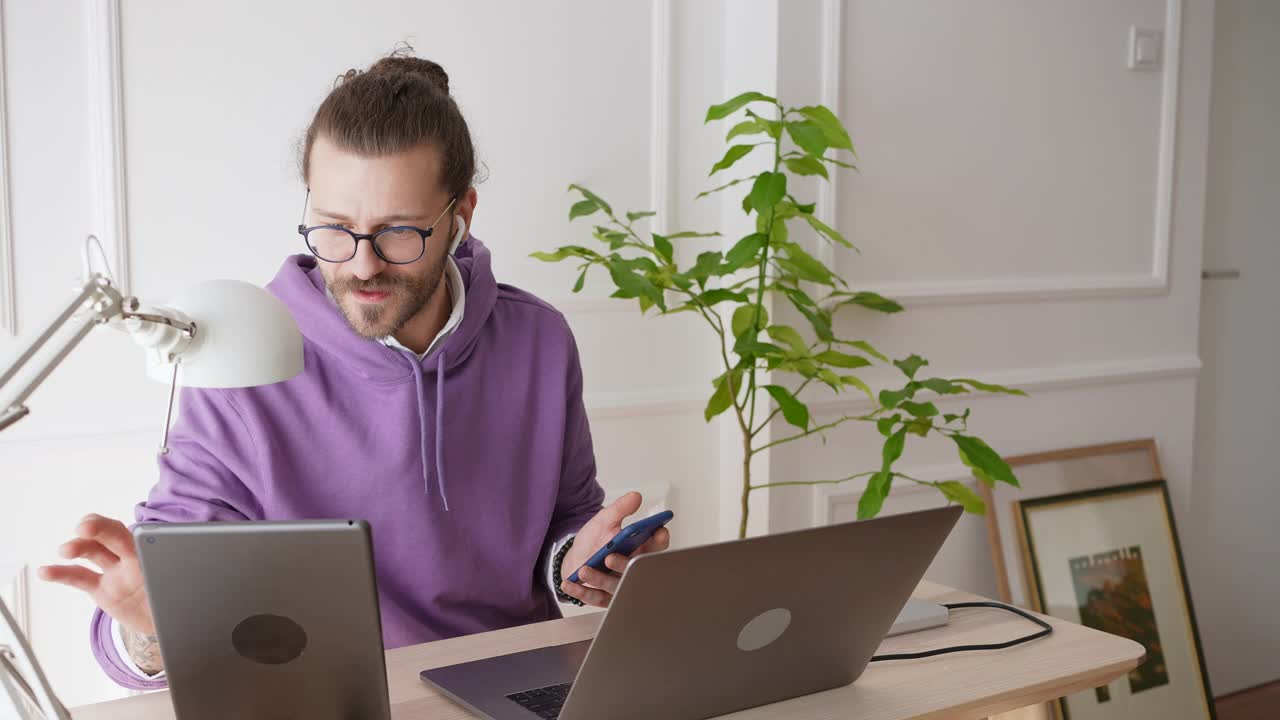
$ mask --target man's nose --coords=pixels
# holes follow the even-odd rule
[[[375,252],[372,240],[368,239],[362,239],[357,244],[356,253],[354,257],[346,263],[352,274],[361,279],[367,281],[378,275],[386,269],[387,263]]]

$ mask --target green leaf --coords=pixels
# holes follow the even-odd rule
[[[725,289],[712,289],[698,296],[699,300],[708,307],[713,306],[719,303],[728,301],[739,302],[747,302],[749,298],[745,293],[732,291]]]
[[[895,415],[882,417],[876,420],[877,429],[880,433],[887,438],[893,433],[893,428],[902,418],[896,414]]]
[[[832,281],[831,271],[820,261],[815,258],[797,244],[789,243],[783,247],[787,254],[787,258],[799,272],[796,273],[805,279],[829,285]]]
[[[709,421],[729,408],[732,404],[739,386],[740,370],[736,369],[723,374],[717,379],[715,390],[704,411],[704,420]]]
[[[856,166],[852,164],[844,162],[832,157],[825,157],[819,158],[823,161],[848,169],[857,170]]]
[[[928,433],[933,427],[932,422],[926,419],[914,418],[904,422],[904,428],[906,431],[921,437],[926,437]]]
[[[754,259],[764,245],[766,239],[764,235],[759,233],[754,233],[741,238],[728,252],[724,258],[727,263],[734,271]]]
[[[812,122],[804,121],[796,122],[785,122],[786,130],[796,145],[811,155],[819,158],[823,156],[828,146],[828,142],[822,129]]]
[[[745,115],[761,124],[770,138],[776,141],[780,138],[782,129],[782,123],[777,120],[762,117],[748,108],[745,112]]]
[[[853,244],[849,241],[839,232],[811,214],[802,215],[808,224],[817,232],[834,242],[851,249],[856,249]]]
[[[907,384],[902,390],[882,390],[879,394],[878,398],[882,406],[889,409],[897,407],[902,400],[912,398],[919,385],[913,382]]]
[[[882,450],[882,472],[887,472],[890,468],[901,456],[903,452],[905,444],[905,436],[906,432],[905,428],[901,428],[886,440]]]
[[[936,485],[951,502],[959,503],[966,512],[982,515],[986,512],[985,503],[979,495],[965,483],[953,480],[936,483]]]
[[[968,393],[967,389],[948,380],[941,378],[930,378],[925,380],[920,381],[923,387],[941,395],[957,394]]]
[[[638,296],[644,295],[657,302],[650,291],[656,291],[652,284],[642,276],[616,263],[611,263],[608,268],[612,279],[619,289]]]
[[[625,214],[629,221],[627,222],[633,223],[637,220],[642,218],[655,216],[657,212],[651,211],[630,211]]]
[[[797,400],[789,390],[781,386],[771,384],[764,387],[778,403],[784,417],[788,423],[802,430],[808,429],[810,415],[807,406]]]
[[[842,375],[840,378],[842,384],[856,387],[864,392],[870,400],[875,401],[875,397],[870,387],[858,377],[849,375]]]
[[[850,369],[869,366],[871,363],[867,359],[860,356],[851,355],[834,350],[826,350],[814,356],[814,359],[822,363],[836,367]]]
[[[824,342],[829,342],[833,341],[830,316],[829,312],[816,306],[808,295],[801,290],[790,288],[783,288],[783,291],[796,309],[800,313],[807,319],[813,328],[818,339]]]
[[[725,154],[722,159],[713,166],[709,174],[712,175],[720,171],[730,167],[753,150],[755,146],[743,144],[739,144],[730,147]]]
[[[830,178],[828,172],[823,164],[815,158],[807,156],[785,158],[784,162],[787,168],[792,172],[798,175],[806,176],[819,175],[825,178]]]
[[[607,213],[612,214],[611,206],[598,196],[586,188],[576,184],[571,184],[568,189],[577,191],[587,199],[595,202],[600,208],[604,209]]]
[[[894,361],[893,364],[905,374],[909,379],[913,379],[919,368],[928,365],[928,361],[917,355],[913,354],[904,359]]]
[[[761,306],[753,304],[737,307],[732,317],[731,326],[734,337],[742,337],[752,329],[753,321],[756,333],[768,325],[768,312]],[[755,338],[755,332],[750,336]]]
[[[860,340],[856,341],[839,341],[843,344],[857,348],[867,354],[883,362],[889,362],[888,357],[883,354],[866,341]]]
[[[853,150],[853,144],[848,134],[839,120],[832,111],[824,106],[819,105],[798,108],[798,112],[808,118],[811,122],[822,130],[827,145],[838,149]]]
[[[707,251],[699,254],[693,267],[684,273],[686,277],[698,281],[701,286],[709,276],[722,274],[721,263],[722,257],[720,251]]]
[[[682,231],[666,235],[668,239],[700,238],[715,237],[721,236],[721,233],[717,231],[713,232]]]
[[[576,202],[571,208],[569,214],[569,220],[571,221],[579,217],[591,215],[601,208],[594,200],[587,199]]]
[[[967,436],[958,433],[950,436],[956,444],[962,461],[972,469],[978,478],[989,485],[995,482],[1003,482],[1018,488],[1019,484],[1008,464],[991,448],[983,441],[977,437]]]
[[[578,293],[584,288],[586,274],[590,267],[589,265],[583,267],[572,289],[572,293]]]
[[[739,136],[752,135],[765,132],[766,128],[757,120],[753,119],[749,119],[741,122],[734,126],[726,135],[726,141],[730,141]]]
[[[694,197],[697,199],[716,193],[749,180],[754,180],[757,176],[755,175],[743,178],[739,178],[714,188],[699,193]]]
[[[1026,397],[1028,395],[1024,391],[999,385],[987,383],[972,379],[958,378],[952,382],[965,384],[977,390],[990,393],[1005,394],[1022,396]]]
[[[733,347],[734,352],[742,356],[771,357],[786,358],[786,353],[782,348],[774,344],[757,341],[748,337],[745,337],[738,340]]]
[[[918,418],[927,418],[937,416],[940,412],[933,403],[929,402],[920,403],[909,400],[904,400],[899,403],[899,407]]]
[[[704,122],[722,119],[730,115],[751,102],[767,102],[777,104],[775,99],[758,92],[751,91],[743,93],[723,103],[711,106],[708,110]]]
[[[891,313],[899,312],[903,309],[901,305],[874,292],[863,291],[854,293],[838,304],[841,306],[855,304],[878,312]]]
[[[857,513],[857,520],[863,520],[869,519],[878,515],[889,492],[892,480],[892,473],[881,471],[872,476],[869,480],[866,488],[859,501]]]
[[[530,257],[546,262],[557,262],[569,257],[580,257],[588,259],[601,259],[601,255],[581,246],[565,246],[555,250],[553,253],[539,252],[530,253]]]
[[[765,329],[769,336],[776,341],[789,345],[798,355],[807,356],[809,353],[808,347],[799,333],[794,329],[788,326],[782,325],[772,325]]]
[[[664,236],[653,232],[652,237],[654,246],[660,256],[668,262],[672,262],[673,258],[673,248],[671,242]]]
[[[787,181],[786,175],[781,173],[765,172],[756,178],[748,198],[749,206],[762,215],[772,209],[774,205],[785,197]]]

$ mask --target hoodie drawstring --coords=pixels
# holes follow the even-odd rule
[[[445,408],[444,399],[444,376],[446,364],[445,354],[442,349],[438,354],[436,383],[435,468],[437,485],[445,510],[449,510],[444,484],[443,441],[443,420]],[[420,423],[420,450],[425,494],[430,495],[430,480],[427,459],[426,433],[427,425],[424,379],[420,359],[410,352],[404,353],[413,367]]]
[[[445,353],[442,348],[438,355],[436,381],[436,425],[435,432],[436,468],[437,486],[440,493],[445,511],[449,510],[444,484],[443,438],[443,421],[445,410],[445,396],[444,379],[446,366],[445,359]]]

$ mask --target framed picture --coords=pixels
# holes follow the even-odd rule
[[[1014,503],[1040,497],[1110,487],[1144,481],[1163,476],[1153,438],[1129,441],[1051,451],[1005,458],[1017,474],[1021,487],[1017,488],[1001,484],[994,489],[978,484],[988,509],[986,519],[999,600],[1024,607],[1031,606],[1019,552],[1020,541],[1016,531]]]
[[[1071,695],[1056,701],[1055,715],[1064,720],[1188,718],[1215,718],[1209,686],[1165,480],[1150,481],[1018,501],[1015,506],[1022,568],[1027,579],[1031,605],[1037,611],[1141,642],[1148,652],[1143,662],[1126,676],[1105,686]]]

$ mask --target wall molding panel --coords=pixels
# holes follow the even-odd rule
[[[5,97],[5,74],[3,33],[0,33],[0,333],[17,335],[16,286],[16,274],[14,264],[14,239],[12,228],[9,186],[9,163],[7,149],[8,136],[7,125],[7,111]],[[3,28],[4,5],[0,2],[0,28]]]
[[[1160,109],[1159,145],[1154,203],[1154,230],[1151,249],[1152,262],[1149,272],[1088,275],[992,278],[973,281],[900,282],[860,285],[856,289],[876,292],[899,301],[905,306],[958,305],[1159,296],[1168,293],[1173,214],[1173,203],[1181,56],[1182,21],[1184,0],[1167,0],[1165,7],[1163,88]],[[839,0],[824,0],[824,25],[822,32],[821,72],[823,79],[823,103],[836,110],[841,102],[839,76],[842,18]],[[833,218],[837,198],[835,186],[825,187],[820,197]],[[822,242],[821,259],[830,263],[834,261],[835,249]]]
[[[129,243],[128,238],[122,84],[122,64],[120,46],[120,0],[93,0],[84,4],[85,12],[86,44],[88,55],[88,119],[92,231],[103,244],[117,285],[123,292],[130,293]]]
[[[1087,363],[1044,368],[1029,368],[982,374],[986,382],[1022,389],[1030,393],[1061,391],[1110,385],[1194,378],[1198,376],[1201,366],[1200,357],[1193,355],[1170,355],[1129,360],[1098,363]],[[863,395],[847,391],[839,396],[819,398],[806,397],[802,398],[814,412],[840,412],[857,411],[871,408],[871,401]],[[936,403],[962,402],[987,393],[975,393],[941,396],[931,392],[920,393],[916,398],[927,398]],[[972,373],[947,373],[956,377],[973,377]]]
[[[1054,392],[1113,385],[1197,378],[1201,367],[1199,357],[1191,355],[1172,355],[1117,362],[1082,364],[1008,371],[1001,373],[982,373],[988,382],[1017,387],[1028,392]],[[652,416],[667,416],[702,412],[710,395],[710,387],[678,389],[664,392],[632,391],[587,394],[584,400],[592,420]],[[854,391],[847,391],[839,396],[818,398],[802,397],[813,413],[828,413],[856,411],[870,408],[870,400]],[[986,393],[972,393],[963,395],[939,396],[933,393],[922,393],[919,397],[927,397],[936,403],[963,402]]]

